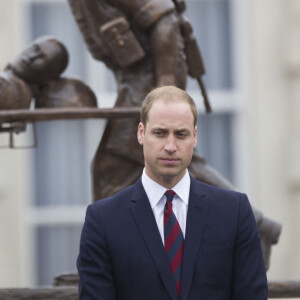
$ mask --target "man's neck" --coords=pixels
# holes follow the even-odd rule
[[[154,178],[149,173],[148,171],[147,173],[147,168],[145,168],[145,172],[148,177],[155,182],[160,185],[166,188],[167,189],[172,189],[185,175],[187,171],[187,168],[182,174],[180,177],[168,176],[162,176]]]

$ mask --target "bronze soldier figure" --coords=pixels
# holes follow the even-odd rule
[[[157,1],[136,0],[132,1],[103,1],[91,0],[87,1],[79,0],[69,0],[73,13],[90,51],[95,59],[103,61],[114,73],[118,86],[118,96],[115,106],[120,107],[140,106],[142,100],[149,91],[155,86],[174,85],[185,89],[188,71],[184,47],[184,40],[181,34],[181,25],[182,19],[177,12],[174,4],[171,0]],[[136,130],[139,119],[134,120],[109,120],[93,161],[94,201],[95,200],[111,195],[134,182],[140,176],[143,166],[143,157],[142,150],[136,140]],[[214,170],[205,163],[204,159],[195,153],[190,171],[197,178],[210,183],[214,180],[216,185],[227,187],[229,183]]]

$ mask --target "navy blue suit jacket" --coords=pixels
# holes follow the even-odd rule
[[[260,241],[253,213],[246,195],[232,191],[225,190],[204,184],[191,178],[190,196],[188,209],[183,259],[181,297],[177,296],[175,286],[159,231],[148,199],[140,180],[131,186],[111,197],[94,203],[88,206],[80,244],[80,251],[77,262],[80,280],[79,287],[80,299],[127,300],[240,300],[267,300],[267,282]]]

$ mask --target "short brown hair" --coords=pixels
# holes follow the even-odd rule
[[[163,100],[168,102],[175,101],[181,101],[186,102],[190,105],[191,111],[193,115],[194,121],[194,126],[196,126],[197,122],[197,108],[193,99],[189,96],[187,92],[177,87],[173,86],[164,86],[153,89],[150,93],[148,93],[144,100],[142,104],[140,116],[140,120],[146,127],[146,124],[148,120],[148,115],[151,108],[153,104],[156,100]]]

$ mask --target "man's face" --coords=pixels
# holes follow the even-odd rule
[[[60,54],[61,49],[58,44],[51,40],[44,40],[35,42],[27,47],[16,59],[12,64],[12,68],[15,73],[26,81],[30,83],[40,83],[44,82],[48,80],[59,76],[57,65],[59,63],[56,59]]]
[[[138,141],[143,147],[145,163],[145,170],[147,175],[153,180],[167,188],[172,188],[184,175],[192,157],[193,151],[197,143],[197,129],[194,125],[193,115],[189,104],[181,101],[165,102],[159,99],[153,103],[149,111],[147,124],[140,123],[138,127]]]

